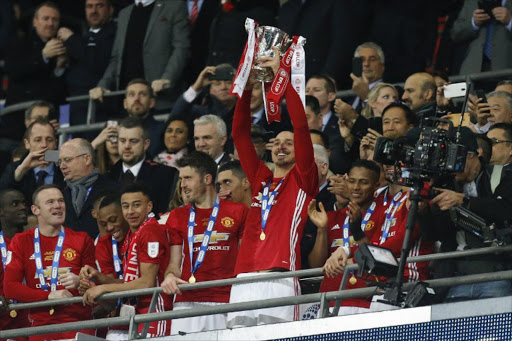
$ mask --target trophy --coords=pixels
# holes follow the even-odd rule
[[[291,45],[293,40],[288,34],[278,28],[270,26],[259,26],[255,28],[256,44],[256,48],[255,63],[251,69],[255,72],[255,76],[257,80],[265,82],[272,82],[274,78],[273,71],[269,68],[259,66],[257,59],[260,57],[275,56],[272,47],[278,47],[280,54],[280,58],[284,55]]]

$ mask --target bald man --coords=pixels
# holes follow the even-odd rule
[[[436,93],[437,89],[434,77],[427,73],[422,72],[420,73],[415,73],[408,77],[404,86],[404,92],[402,98],[403,102],[416,114],[418,123],[425,117],[435,116],[436,110]]]
[[[111,189],[114,190],[118,189],[118,184],[100,174],[95,165],[94,149],[88,140],[76,138],[68,141],[63,144],[59,152],[59,159],[57,163],[61,170],[65,180],[66,186],[63,191],[64,197],[66,204],[66,218],[65,225],[77,231],[84,231],[88,233],[91,238],[95,239],[99,232],[96,221],[91,214],[94,199],[100,191]]]

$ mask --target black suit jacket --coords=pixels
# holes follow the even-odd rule
[[[71,190],[67,185],[63,190],[64,199],[66,204],[66,217],[64,225],[76,231],[83,231],[88,233],[91,238],[95,239],[99,232],[96,219],[92,217],[91,212],[93,206],[93,202],[99,193],[110,190],[114,192],[119,190],[119,184],[111,180],[106,175],[100,175],[93,185],[80,213],[76,214],[72,201]]]
[[[17,189],[23,193],[27,202],[28,208],[32,203],[32,195],[36,189],[36,176],[33,169],[28,172],[22,179],[20,182],[15,181],[14,177],[14,173],[17,167],[21,164],[23,160],[19,160],[19,161],[8,164],[2,175],[0,179],[0,189]],[[62,173],[58,167],[54,166],[53,184],[59,186],[59,188],[63,188],[65,184]]]
[[[138,174],[134,182],[147,185],[150,191],[154,205],[153,209],[155,213],[160,213],[167,212],[172,193],[174,192],[175,180],[177,171],[175,168],[159,164],[150,160],[144,161]],[[113,167],[108,174],[108,176],[111,180],[121,184],[122,182],[122,160],[119,160]]]

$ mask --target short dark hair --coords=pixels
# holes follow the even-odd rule
[[[145,85],[148,89],[149,94],[151,98],[155,98],[155,94],[151,86],[151,85],[146,79],[142,78],[137,78],[130,80],[125,89],[128,89],[128,87],[134,84],[140,84]]]
[[[329,93],[336,92],[336,86],[335,82],[331,76],[324,74],[317,74],[312,76],[308,79],[317,79],[324,80],[325,84],[326,91]]]
[[[55,106],[51,103],[47,101],[45,101],[39,100],[41,101],[36,101],[28,107],[25,111],[25,120],[29,120],[30,119],[32,115],[32,111],[37,107],[43,107],[48,108],[49,113],[48,118],[49,119],[50,119],[55,116],[56,116],[56,110]]]
[[[108,194],[104,196],[98,208],[99,209],[101,209],[112,204],[115,204],[117,208],[121,206],[120,196],[121,197],[119,193],[111,193],[113,194]]]
[[[3,209],[6,205],[5,198],[8,193],[15,193],[19,194],[24,197],[23,193],[20,191],[16,189],[11,188],[7,188],[7,189],[0,190],[0,209]]]
[[[368,170],[374,174],[374,179],[376,183],[378,183],[380,179],[380,174],[381,170],[379,166],[374,161],[368,160],[359,159],[352,163],[349,173],[352,169],[357,168],[364,168]]]
[[[310,107],[314,114],[317,116],[320,114],[320,108],[318,99],[316,97],[308,95],[305,96],[306,103],[306,107]]]
[[[122,193],[121,191],[121,196],[127,193],[141,193],[145,196],[151,201],[152,201],[152,196],[148,186],[143,183],[132,183],[134,184],[130,184],[123,188]],[[102,203],[103,205],[103,200]]]
[[[496,129],[500,129],[504,131],[505,137],[508,140],[512,140],[512,124],[508,123],[497,123],[490,127],[489,131]]]
[[[330,147],[329,142],[329,136],[321,131],[319,130],[314,129],[310,129],[310,134],[315,134],[320,136],[323,142],[326,149],[329,149]]]
[[[56,185],[54,184],[47,184],[37,188],[33,193],[32,197],[32,201],[35,205],[36,201],[36,200],[40,192],[47,189],[56,189],[60,191],[62,193],[61,189]]]
[[[478,148],[482,151],[480,159],[482,160],[484,164],[489,164],[492,153],[492,144],[489,138],[488,138],[483,134],[478,134],[480,135],[476,135],[476,139],[478,146]]]
[[[54,135],[55,139],[56,138],[56,134],[55,129],[48,120],[42,118],[38,118],[28,126],[25,132],[23,138],[29,140],[34,126],[37,125],[50,126]]]
[[[38,13],[39,10],[43,7],[48,7],[54,9],[59,12],[59,16],[60,14],[60,10],[58,6],[55,2],[51,1],[45,1],[41,3],[35,8],[33,17],[35,18]]]
[[[177,166],[180,168],[186,167],[188,166],[195,169],[202,176],[209,174],[215,179],[217,172],[217,165],[214,159],[209,155],[203,152],[199,151],[192,151],[192,152],[184,156],[177,161]]]
[[[138,118],[130,116],[128,116],[119,122],[119,127],[126,128],[126,129],[141,128],[142,130],[142,135],[144,139],[150,139],[150,135],[149,132],[144,125],[142,121]]]
[[[405,104],[399,103],[395,103],[393,102],[386,106],[383,111],[381,116],[384,120],[385,113],[389,110],[393,108],[400,108],[404,111],[406,120],[409,124],[415,125],[416,123],[416,116],[412,110],[407,106]]]
[[[219,174],[224,171],[232,171],[233,174],[240,180],[247,177],[245,173],[239,160],[231,160],[219,167],[218,171],[218,175]]]

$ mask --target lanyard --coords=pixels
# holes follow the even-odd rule
[[[383,228],[383,231],[379,245],[383,244],[387,239],[389,231],[391,227],[392,221],[396,212],[403,202],[403,201],[408,197],[404,195],[401,199],[402,193],[401,189],[393,198],[393,199],[387,211],[385,220]]]
[[[265,233],[264,233],[269,215],[274,202],[274,198],[278,195],[278,191],[284,180],[284,177],[272,192],[269,198],[269,190],[272,182],[270,181],[265,187],[262,195],[261,208],[261,227],[262,231],[260,237],[261,241],[265,239]]]
[[[63,227],[61,226],[58,239],[53,258],[51,273],[50,291],[56,291],[57,287],[57,281],[60,258],[62,251],[65,236],[65,232]],[[43,266],[43,262],[41,254],[41,246],[39,232],[39,227],[37,226],[34,232],[34,254],[36,266],[37,273],[41,286],[41,290],[47,291],[48,287],[44,275]]]
[[[217,196],[211,213],[207,227],[205,231],[199,252],[197,256],[195,264],[193,262],[193,255],[194,233],[195,219],[196,215],[195,208],[193,204],[191,204],[189,212],[188,231],[188,241],[190,262],[191,270],[191,277],[189,280],[190,283],[194,283],[195,281],[194,273],[197,271],[203,262],[207,251],[210,240],[211,235],[219,212],[220,200],[218,196]]]
[[[112,244],[112,248],[113,260],[114,268],[119,279],[123,279],[123,272],[121,266],[121,261],[119,255],[117,241],[113,238],[111,237]]]
[[[0,249],[1,253],[2,261],[4,271],[5,273],[5,269],[7,260],[7,248],[3,233],[3,231],[0,231]]]

